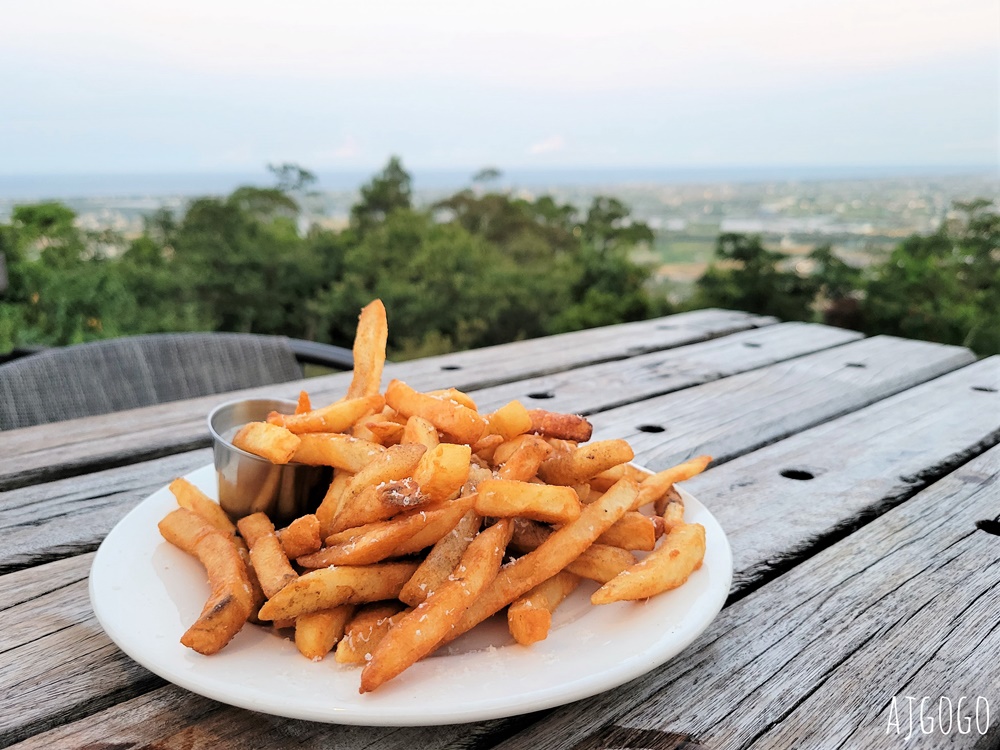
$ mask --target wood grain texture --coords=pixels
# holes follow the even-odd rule
[[[751,592],[870,518],[904,501],[936,478],[1000,438],[1000,394],[978,389],[995,385],[1000,357],[983,361],[846,416],[709,471],[688,486],[711,508],[727,530],[736,560],[736,594]],[[327,729],[340,747],[381,747],[383,742],[410,741],[416,746],[447,747],[460,740],[442,729],[428,745],[423,730],[379,730],[366,736],[366,745],[353,744],[340,730]],[[257,715],[235,709],[224,709],[225,723],[237,731],[260,726]],[[802,466],[825,470],[813,480],[790,480],[780,476],[791,456]],[[93,731],[107,721],[123,721],[115,707],[93,717],[81,719],[74,731]],[[21,668],[44,673],[54,668],[58,653],[47,660],[36,652]],[[269,719],[282,733],[309,733],[315,730],[291,720]],[[53,695],[45,716],[53,717],[60,709],[60,696]],[[185,737],[205,737],[199,724],[183,729]],[[606,713],[626,698],[616,693]],[[762,526],[752,522],[755,518],[773,519]],[[125,659],[121,654],[105,657],[108,662]],[[104,694],[94,694],[95,702],[104,701]],[[31,576],[35,568],[16,575]],[[817,481],[829,475],[828,483]]]
[[[481,411],[490,411],[514,400],[519,400],[528,408],[540,408],[563,413],[590,414],[668,393],[847,343],[862,338],[857,332],[806,323],[782,323],[761,329],[738,333],[701,343],[528,379],[475,391],[475,397]]]
[[[634,448],[639,463],[657,471],[699,454],[711,454],[719,463],[875,402],[975,360],[967,349],[882,336],[878,336],[773,365],[594,415],[594,439],[626,438]]]
[[[723,750],[750,748],[825,748],[994,747],[999,736],[1000,683],[995,666],[1000,647],[997,600],[1000,593],[1000,538],[976,530],[976,521],[1000,511],[1000,448],[994,448],[885,515],[728,609],[680,658],[621,688],[561,709],[500,746],[504,750],[539,747],[572,750],[601,746],[591,741],[614,728],[626,747],[631,732],[688,737],[694,746]],[[908,744],[905,707],[899,734],[889,723],[892,697],[927,696],[936,703],[942,695],[956,701],[962,696],[987,697],[994,713],[989,735],[920,735],[919,726]]]
[[[119,466],[209,445],[206,415],[217,405],[233,399],[267,396],[295,398],[302,388],[309,390],[317,404],[343,396],[352,374],[340,373],[312,379],[170,403],[135,410],[0,433],[0,491],[111,467]],[[647,321],[587,330],[386,366],[384,378],[401,377],[419,390],[452,386],[469,390],[601,361],[623,358],[709,339],[777,322],[772,318],[721,310],[702,310]]]
[[[0,499],[0,536],[5,541],[0,547],[0,573],[7,572],[94,550],[118,521],[140,501],[172,480],[212,461],[211,449],[202,449],[137,464],[5,492]]]

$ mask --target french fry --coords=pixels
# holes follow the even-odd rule
[[[277,532],[278,537],[287,558],[292,560],[319,550],[323,543],[320,535],[320,524],[315,514],[307,514],[295,520],[287,527]]]
[[[352,473],[341,470],[336,470],[330,486],[315,514],[319,522],[321,539],[325,539],[332,531],[334,519],[339,510],[342,500],[353,477]]]
[[[457,405],[460,405],[472,410],[478,412],[478,408],[474,400],[467,394],[454,388],[449,388],[429,391],[426,395],[452,402]]]
[[[497,576],[513,527],[513,521],[501,520],[488,529],[478,534],[463,555],[452,576],[443,583],[418,606],[395,623],[372,651],[371,658],[362,671],[360,693],[373,690],[431,652],[448,633],[479,594]]]
[[[210,595],[199,617],[180,638],[182,644],[202,654],[208,655],[217,653],[239,632],[251,614],[253,604],[251,588],[245,567],[232,536],[224,533],[196,514],[184,508],[178,508],[161,520],[158,527],[162,535],[168,542],[197,557],[208,573]]]
[[[495,451],[504,441],[502,436],[493,434],[486,434],[471,446],[471,451],[481,459],[487,462],[492,462]]]
[[[343,504],[348,504],[370,486],[376,486],[381,483],[399,480],[410,477],[426,450],[423,446],[413,445],[398,445],[391,447],[375,458],[366,466],[356,473],[345,491]]]
[[[432,545],[448,533],[472,504],[472,497],[460,502],[455,502],[434,510],[410,512],[396,517],[389,521],[368,524],[360,534],[352,535],[341,541],[337,540],[315,553],[299,557],[297,563],[304,568],[319,568],[334,565],[366,565],[379,562],[389,557],[410,554]]]
[[[236,527],[222,508],[192,484],[183,478],[177,478],[170,483],[169,489],[176,499],[180,507],[188,509],[204,519],[224,533],[235,536]]]
[[[431,423],[438,430],[452,436],[459,442],[471,445],[478,441],[486,429],[485,419],[474,410],[451,401],[417,392],[401,381],[392,380],[385,393],[386,402],[400,413],[408,417],[415,415],[422,417]]]
[[[505,441],[509,441],[518,436],[527,433],[532,429],[533,423],[528,410],[518,401],[512,401],[486,416],[489,433],[500,435]]]
[[[705,470],[712,460],[712,456],[702,455],[652,475],[641,482],[639,495],[636,500],[636,509],[661,498],[671,488],[674,483],[690,479]]]
[[[360,495],[345,501],[331,525],[331,533],[335,533],[374,522],[386,520],[403,512],[429,505],[429,499],[422,493],[418,484],[410,476],[400,480],[390,480],[366,488]]]
[[[250,560],[265,595],[270,599],[288,584],[296,580],[298,576],[289,563],[281,544],[276,535],[272,523],[264,513],[256,513],[239,520],[237,524],[239,531],[250,547]]]
[[[302,655],[314,661],[321,661],[344,635],[346,625],[353,615],[355,609],[354,605],[347,604],[330,609],[299,616],[295,621],[295,645]]]
[[[275,464],[287,464],[292,458],[300,442],[298,437],[286,429],[277,425],[261,422],[252,422],[245,425],[237,432],[232,441],[233,445],[238,448],[266,459]]]
[[[239,537],[233,537],[239,554],[245,569],[250,587],[252,604],[248,621],[255,624],[260,624],[257,614],[265,602],[266,598],[252,565],[249,554],[249,549],[245,541]]]
[[[512,603],[508,610],[508,627],[514,640],[524,646],[546,639],[551,628],[552,614],[561,602],[576,589],[582,578],[564,570],[534,588]]]
[[[357,604],[396,598],[402,587],[417,568],[417,562],[389,562],[366,566],[342,566],[314,570],[303,575],[282,589],[263,606],[258,616],[263,620],[273,620],[297,617],[302,614],[328,609],[345,604]]]
[[[589,483],[594,490],[603,492],[610,488],[613,484],[624,476],[628,476],[641,485],[644,480],[652,476],[652,472],[638,467],[630,463],[625,463],[611,468],[599,474],[591,479]]]
[[[532,421],[531,432],[547,437],[578,442],[584,442],[590,440],[593,430],[592,426],[586,419],[581,416],[557,413],[539,409],[535,409],[528,412]]]
[[[386,451],[385,447],[378,443],[365,440],[341,433],[302,433],[299,437],[300,442],[293,455],[292,460],[297,463],[318,466],[330,466],[353,473],[358,472],[366,466],[377,456]]]
[[[439,444],[440,441],[437,429],[427,420],[419,416],[414,415],[407,419],[402,438],[400,442],[404,444],[413,444],[422,445],[429,451]]]
[[[371,658],[372,650],[401,616],[403,605],[398,602],[382,602],[361,606],[347,625],[344,636],[338,644],[335,656],[336,662],[344,664],[363,665]]]
[[[347,398],[351,399],[378,394],[385,362],[385,355],[388,332],[386,311],[381,300],[376,299],[361,310],[353,348],[353,377],[347,393]]]
[[[600,501],[586,506],[577,520],[567,524],[547,538],[538,548],[501,569],[494,581],[473,604],[446,639],[452,640],[492,615],[538,584],[554,575],[574,560],[629,509],[638,491],[637,485],[629,479],[622,479],[608,491]]]
[[[691,573],[700,567],[705,553],[705,528],[700,524],[681,524],[670,531],[662,540],[660,546],[644,559],[605,584],[592,595],[591,602],[596,605],[612,603],[617,601],[646,599],[655,595],[678,587],[687,581]]]
[[[531,435],[527,435],[517,438],[517,447],[510,453],[505,452],[506,457],[497,470],[498,476],[502,479],[525,481],[532,479],[537,473],[540,466],[553,452],[552,447],[539,437]]]
[[[420,459],[412,475],[419,486],[422,493],[427,496],[432,503],[439,503],[458,495],[462,487],[468,479],[471,459],[471,451],[470,446],[442,443],[426,451]]]
[[[522,517],[550,523],[567,523],[579,518],[581,511],[581,505],[575,491],[571,488],[501,479],[487,479],[478,484],[475,511],[483,516],[502,517]]]
[[[299,395],[296,408],[294,414],[302,414],[311,411],[312,409],[310,398],[308,394],[305,390],[301,390]]]
[[[684,523],[684,505],[682,500],[675,501],[671,500],[665,504],[661,518],[663,522],[664,528],[667,532]]]
[[[570,453],[555,453],[542,464],[538,472],[539,478],[549,484],[570,486],[586,482],[601,472],[623,463],[630,461],[635,457],[632,449],[625,440],[606,440],[580,446]]]
[[[649,551],[654,549],[657,538],[655,522],[650,518],[636,511],[629,511],[597,540],[600,543],[623,548],[628,550]]]
[[[386,446],[396,445],[401,441],[404,430],[404,425],[392,420],[374,419],[369,419],[363,424],[378,440],[379,444]]]
[[[399,599],[410,606],[417,606],[449,576],[458,563],[462,555],[478,532],[483,519],[474,511],[468,511],[451,530],[437,542],[400,592]]]
[[[267,422],[272,425],[281,426],[296,434],[316,432],[329,433],[345,432],[361,419],[381,409],[384,405],[384,398],[378,393],[339,401],[331,405],[300,414],[286,415],[273,412],[268,416]]]
[[[594,543],[588,547],[574,560],[565,567],[567,571],[602,584],[610,580],[635,563],[636,559],[632,553],[621,548],[598,543]],[[538,523],[517,518],[511,546],[522,552],[529,552],[537,548],[553,533],[551,529]]]

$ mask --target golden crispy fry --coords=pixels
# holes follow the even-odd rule
[[[353,377],[347,393],[348,399],[374,395],[379,393],[385,358],[386,343],[388,334],[386,312],[381,300],[376,299],[361,310],[353,348]]]
[[[467,548],[453,574],[418,606],[395,623],[374,649],[371,658],[362,671],[360,692],[365,693],[373,690],[434,650],[484,588],[495,578],[500,567],[513,527],[512,520],[501,520],[478,535]]]
[[[327,547],[314,553],[300,557],[297,561],[300,566],[307,568],[318,568],[333,565],[365,565],[379,562],[389,557],[400,556],[421,550],[435,543],[450,531],[473,503],[472,498],[458,500],[436,509],[425,511],[413,511],[387,521],[368,524],[357,534],[352,534],[341,541],[337,538],[350,534],[354,529],[331,536]]]
[[[494,581],[465,614],[447,639],[452,640],[493,614],[538,584],[556,574],[574,560],[629,509],[638,491],[637,485],[629,479],[623,479],[610,489],[600,501],[586,506],[578,519],[555,532],[536,549],[501,570]]]
[[[310,398],[308,394],[305,390],[301,390],[299,395],[296,408],[294,414],[302,414],[311,411],[312,409]]]
[[[597,540],[600,543],[623,548],[628,550],[649,551],[654,549],[657,537],[655,522],[647,516],[635,511],[628,512]]]
[[[602,472],[591,479],[589,483],[593,489],[600,492],[604,492],[617,481],[623,477],[628,476],[641,485],[644,480],[652,476],[652,472],[640,468],[630,463],[625,463]]]
[[[427,420],[419,416],[414,415],[407,419],[402,438],[400,442],[404,444],[412,444],[423,445],[427,450],[431,450],[440,443],[440,441],[437,429]]]
[[[508,610],[508,625],[511,635],[519,644],[528,645],[546,639],[551,626],[552,614],[561,602],[576,589],[582,578],[564,570],[534,588],[512,603]]]
[[[168,542],[197,557],[207,571],[211,593],[198,619],[181,637],[182,644],[202,654],[208,655],[218,652],[236,635],[250,616],[253,604],[252,591],[245,567],[233,537],[220,531],[211,524],[185,508],[180,508],[168,514],[158,525],[160,532]]]
[[[249,545],[251,562],[265,595],[270,598],[298,577],[296,573],[289,563],[281,544],[276,535],[272,523],[264,513],[256,513],[238,520],[237,525],[241,534]]]
[[[494,478],[494,474],[491,470],[476,463],[474,456],[474,460],[470,467],[470,471],[469,478],[462,489],[461,494],[465,496],[475,493],[480,482],[485,480]]]
[[[343,637],[347,623],[354,614],[355,605],[346,604],[331,609],[303,615],[295,619],[295,645],[305,657],[315,661],[320,661],[329,653],[337,642]]]
[[[654,502],[654,511],[657,515],[662,516],[667,512],[669,506],[673,504],[679,505],[682,512],[684,503],[683,499],[675,486],[671,485],[663,495]]]
[[[520,481],[527,481],[535,477],[541,464],[552,454],[553,448],[541,438],[531,435],[525,435],[503,445],[510,445],[516,443],[516,447],[511,451],[504,451],[505,458],[497,471],[499,478]],[[495,461],[500,451],[494,454]]]
[[[377,438],[379,443],[384,446],[388,446],[395,445],[401,442],[404,430],[404,425],[392,420],[386,420],[378,418],[373,418],[364,422],[364,426]]]
[[[469,446],[463,445],[442,443],[426,451],[420,459],[412,475],[419,486],[422,493],[428,497],[432,503],[439,503],[458,495],[462,487],[468,479],[471,459],[471,450]]]
[[[593,429],[591,424],[581,416],[557,413],[539,409],[535,409],[528,412],[532,421],[531,432],[553,438],[578,442],[584,442],[590,440]]]
[[[385,452],[385,448],[380,444],[340,433],[304,433],[299,436],[300,442],[291,460],[297,463],[319,466],[329,466],[355,473],[365,467],[378,455]]]
[[[488,463],[492,461],[495,451],[504,441],[500,435],[490,434],[486,434],[471,447],[473,453],[482,460]]]
[[[571,488],[500,479],[488,479],[479,483],[475,509],[481,516],[504,517],[518,517],[553,523],[569,523],[580,516],[581,505],[575,491]]]
[[[277,532],[278,537],[287,558],[292,561],[298,557],[312,553],[320,549],[322,545],[322,540],[320,534],[320,524],[315,514],[307,514],[295,520],[287,527]]]
[[[683,501],[669,501],[664,507],[661,519],[663,523],[664,530],[668,532],[674,528],[684,523],[684,506]]]
[[[418,484],[409,476],[401,480],[391,480],[367,488],[358,496],[344,502],[330,527],[333,534],[367,524],[386,520],[407,511],[430,505],[428,497],[423,495]]]
[[[195,513],[226,534],[235,535],[236,527],[221,507],[184,478],[177,478],[170,483],[169,489],[176,499],[179,506],[187,509]]]
[[[438,430],[452,436],[459,442],[471,445],[478,441],[486,429],[485,419],[474,410],[451,401],[417,392],[401,381],[393,379],[386,390],[385,401],[400,413],[408,417],[415,415],[421,416],[431,423]]]
[[[410,606],[417,606],[447,578],[455,568],[466,549],[480,529],[482,518],[473,511],[468,511],[451,530],[436,543],[413,575],[400,592],[399,599]]]
[[[542,464],[538,472],[539,478],[550,484],[570,486],[586,482],[601,472],[631,460],[634,456],[632,449],[625,440],[606,440],[580,446],[570,453],[555,453]]]
[[[316,511],[316,515],[319,522],[321,539],[325,539],[332,531],[334,519],[339,510],[341,502],[354,475],[352,473],[341,470],[336,470],[330,487]]]
[[[486,416],[489,433],[500,435],[505,441],[509,441],[518,436],[527,433],[532,429],[533,423],[528,410],[518,401],[512,401]]]
[[[693,477],[705,470],[712,460],[712,456],[702,455],[691,459],[683,463],[652,475],[645,479],[640,485],[640,490],[635,509],[659,499],[670,489],[675,482],[684,481]]]
[[[256,614],[266,601],[266,597],[260,585],[250,559],[249,549],[245,541],[238,537],[234,537],[234,541],[246,572],[250,587],[252,604],[248,621],[255,624],[261,624]]]
[[[478,408],[474,400],[467,394],[454,388],[447,388],[438,390],[428,391],[426,395],[452,402],[478,412]]]
[[[358,609],[353,618],[349,621],[344,636],[338,644],[335,658],[338,663],[360,665],[365,664],[371,657],[372,651],[393,625],[402,615],[403,605],[398,602],[382,602],[366,605]]]
[[[356,473],[346,490],[344,496],[343,505],[348,504],[370,486],[376,486],[381,483],[404,479],[411,476],[426,450],[423,446],[413,445],[397,445],[391,447],[375,458],[365,467]]]
[[[705,553],[705,528],[699,524],[682,524],[672,529],[662,540],[660,546],[644,559],[604,585],[592,595],[591,602],[596,605],[626,600],[646,599],[659,593],[676,588],[686,582],[691,573],[700,567]]]
[[[357,604],[396,598],[402,587],[417,568],[417,562],[391,562],[365,566],[343,566],[315,570],[303,575],[280,591],[268,601],[258,614],[262,621],[296,617],[302,614],[328,609],[347,603]]]
[[[284,415],[273,411],[268,417],[268,423],[281,426],[296,434],[316,432],[330,433],[345,432],[361,419],[380,410],[384,405],[383,396],[376,394],[338,401],[331,405],[300,414]]]
[[[247,423],[233,438],[233,445],[240,449],[264,458],[276,464],[287,464],[292,458],[300,442],[298,437],[286,429],[277,425],[260,422]]]
[[[594,543],[587,548],[574,560],[567,565],[565,569],[573,574],[604,584],[637,562],[632,553],[619,547],[610,546],[598,543]],[[551,529],[539,523],[518,518],[515,523],[515,532],[510,545],[521,552],[529,552],[535,549],[553,533]]]

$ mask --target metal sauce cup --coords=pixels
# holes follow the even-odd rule
[[[228,402],[217,407],[208,416],[208,426],[213,439],[214,462],[217,473],[220,505],[234,521],[258,511],[266,513],[275,524],[283,524],[316,510],[332,480],[332,468],[299,464],[276,465],[265,459],[235,447],[231,441],[236,432],[248,422],[263,421],[273,411],[285,414],[294,414],[297,402],[281,399],[251,399]]]

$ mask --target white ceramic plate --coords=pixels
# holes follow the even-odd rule
[[[548,639],[526,648],[512,642],[502,618],[493,618],[370,694],[358,694],[360,668],[339,665],[330,657],[318,663],[302,658],[291,641],[267,629],[248,624],[222,652],[206,658],[179,644],[179,637],[198,616],[209,593],[205,573],[197,561],[163,541],[156,523],[177,505],[165,486],[144,500],[111,531],[96,553],[90,577],[90,596],[97,618],[112,640],[135,661],[178,686],[228,704],[280,716],[334,723],[368,725],[435,725],[493,719],[564,704],[605,691],[649,671],[681,651],[702,633],[720,610],[731,586],[732,562],[728,541],[715,519],[698,501],[685,493],[686,520],[703,524],[707,532],[707,553],[702,567],[680,588],[641,603],[618,603],[596,607],[588,602],[597,585],[586,581],[557,609]],[[186,477],[212,497],[216,497],[214,468],[207,466]]]

